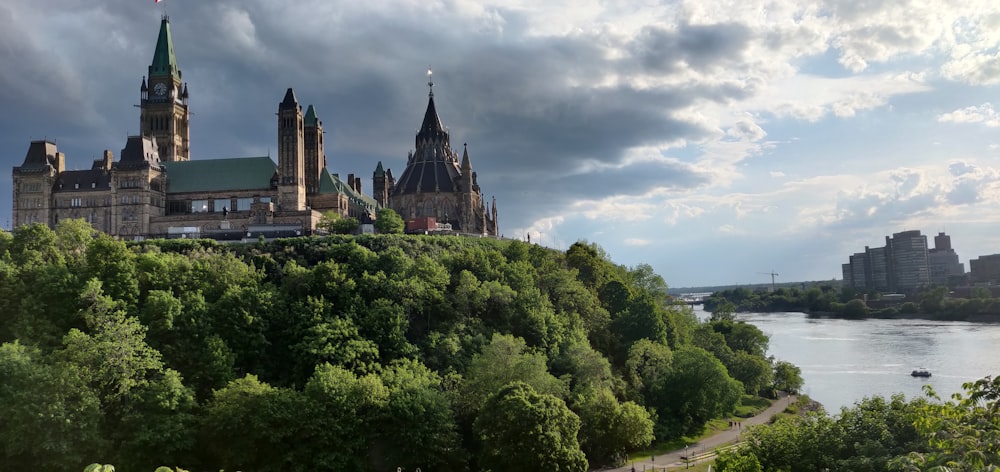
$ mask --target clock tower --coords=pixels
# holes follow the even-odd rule
[[[155,138],[158,153],[162,161],[186,161],[190,159],[189,150],[190,135],[187,84],[182,82],[182,74],[178,67],[173,48],[168,16],[163,16],[152,62],[148,69],[148,78],[144,77],[141,84],[140,127],[142,135]]]

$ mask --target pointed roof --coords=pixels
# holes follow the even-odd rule
[[[445,136],[447,135],[437,113],[433,98],[433,94],[430,94],[428,104],[420,130],[416,138],[418,142],[422,140]]]
[[[295,96],[294,92],[292,88],[288,88],[285,95],[283,101],[279,105],[279,110],[293,109],[298,107],[298,102]]]
[[[118,169],[141,168],[158,165],[160,160],[154,138],[147,136],[136,136],[128,136],[125,147],[121,152],[121,159],[117,164]]]
[[[377,167],[376,168],[374,172],[374,176],[377,177],[381,177],[385,175],[385,172],[381,161],[378,161]]]
[[[181,73],[178,67],[172,43],[172,38],[169,26],[169,17],[163,16],[161,20],[161,25],[152,63],[149,67],[149,77],[172,77],[180,81]]]
[[[378,207],[378,203],[371,197],[358,192],[345,183],[337,176],[332,174],[324,167],[321,172],[320,179],[319,194],[325,194],[338,193],[346,195],[352,202],[370,209],[374,209]]]
[[[467,148],[467,144],[463,144],[464,151],[463,152],[463,156],[461,166],[462,170],[471,169],[471,164]]]
[[[23,170],[34,169],[42,169],[48,166],[56,167],[58,150],[55,143],[47,140],[35,140],[30,143],[29,149],[22,164],[19,169]]]
[[[317,126],[319,121],[313,105],[309,104],[304,120],[304,126],[309,126],[313,127]]]

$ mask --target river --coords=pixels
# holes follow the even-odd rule
[[[769,354],[780,360],[786,360],[800,367],[805,384],[802,392],[824,405],[828,412],[836,414],[842,406],[850,406],[867,396],[880,395],[886,397],[901,392],[908,398],[923,396],[922,387],[928,383],[944,399],[961,390],[961,384],[989,375],[1000,376],[1000,324],[914,320],[888,320],[884,319],[850,320],[808,317],[802,313],[738,314],[737,319],[757,325],[770,339]],[[932,372],[931,378],[914,378],[909,373],[919,366]],[[696,312],[701,319],[708,316],[697,307]]]

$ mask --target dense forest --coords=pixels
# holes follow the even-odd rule
[[[612,263],[598,246],[581,242],[562,252],[517,241],[461,237],[382,235],[312,237],[230,245],[204,240],[160,240],[126,243],[95,232],[82,220],[66,220],[53,230],[39,224],[0,233],[0,461],[11,470],[79,471],[90,463],[114,464],[119,471],[150,471],[164,465],[196,470],[380,471],[397,470],[579,471],[620,461],[628,451],[702,430],[708,420],[732,412],[745,395],[772,395],[775,389],[795,389],[802,383],[794,366],[767,358],[768,338],[754,326],[721,317],[700,323],[686,306],[671,303],[664,280],[648,266],[625,267]]]
[[[726,289],[714,293],[704,300],[705,311],[726,313],[739,312],[773,312],[794,311],[812,314],[832,314],[849,318],[908,316],[917,316],[942,320],[973,320],[989,316],[995,321],[1000,313],[1000,298],[993,297],[989,289],[981,287],[972,289],[968,297],[952,297],[947,287],[939,286],[929,288],[904,299],[886,302],[878,292],[858,293],[848,288],[837,288],[830,285],[818,285],[807,289],[791,288],[779,288],[773,291],[742,288]]]

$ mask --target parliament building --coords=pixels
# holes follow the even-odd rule
[[[66,170],[66,156],[58,150],[55,141],[32,141],[22,164],[13,168],[13,225],[43,223],[52,227],[63,219],[83,218],[99,231],[127,239],[159,237],[200,237],[234,239],[312,234],[323,214],[329,212],[371,223],[380,207],[394,208],[406,221],[430,221],[453,232],[497,236],[496,200],[488,210],[465,148],[460,162],[435,109],[432,92],[416,144],[398,181],[378,162],[373,175],[373,197],[363,193],[361,178],[350,174],[346,182],[327,170],[323,126],[311,104],[304,111],[292,88],[287,89],[277,109],[277,166],[269,156],[191,160],[188,83],[184,82],[174,52],[168,17],[162,18],[153,59],[140,86],[140,135],[128,137],[117,161],[109,149],[87,170]]]

